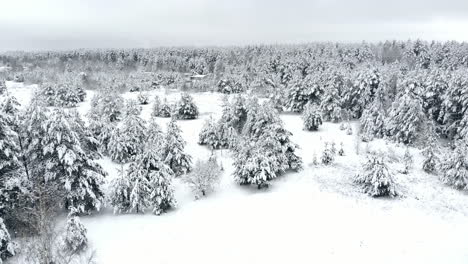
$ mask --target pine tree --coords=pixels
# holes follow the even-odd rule
[[[207,161],[202,161],[198,160],[195,165],[193,171],[187,175],[183,180],[188,184],[195,196],[195,199],[198,199],[206,195],[214,190],[216,184],[220,181],[221,169],[217,161],[216,157],[212,154]]]
[[[327,142],[325,142],[324,148],[322,153],[321,160],[324,165],[328,165],[332,163],[333,163],[335,156],[335,154],[334,154],[330,144]]]
[[[102,184],[106,175],[105,171],[86,154],[82,148],[80,142],[79,137],[76,132],[71,129],[75,126],[69,123],[73,121],[63,110],[55,109],[44,124],[45,136],[42,140],[43,150],[43,163],[45,167],[45,172],[44,177],[46,181],[56,181],[61,184],[66,192],[65,208],[72,206],[83,212],[87,213],[100,208],[103,198]]]
[[[468,166],[467,151],[467,147],[465,142],[460,141],[456,144],[457,146],[454,151],[447,156],[441,165],[441,173],[442,171],[441,180],[446,184],[454,187],[457,189],[467,189],[468,183]]]
[[[160,106],[158,115],[156,116],[163,117],[171,117],[172,111],[171,105],[168,102],[166,98],[165,98]]]
[[[5,81],[6,80],[1,79],[0,82],[0,95],[3,95],[5,92],[6,94],[7,88]]]
[[[128,212],[131,207],[130,195],[131,191],[131,185],[130,180],[128,176],[124,171],[122,166],[118,173],[118,176],[111,181],[110,186],[110,190],[109,203],[113,208],[114,214],[119,213]]]
[[[386,118],[386,114],[384,106],[383,90],[379,89],[376,93],[373,102],[366,107],[365,108],[360,119],[361,135],[364,141],[369,141],[374,138],[382,138],[385,134]]]
[[[120,94],[115,91],[111,90],[105,90],[101,91],[92,98],[91,103],[91,112],[96,115],[100,117],[105,121],[110,122],[115,122],[120,120],[122,116],[123,112],[124,104],[124,100]]]
[[[110,139],[108,150],[112,159],[118,162],[123,162],[123,163],[131,161],[136,155],[142,151],[144,144],[147,139],[146,122],[138,116],[140,110],[138,105],[129,104],[127,107],[125,116],[121,127],[116,129]]]
[[[325,90],[320,106],[324,121],[338,122],[341,121],[343,117],[342,118],[341,112],[342,112],[340,95],[344,85],[344,79],[342,75],[338,73],[334,72],[327,75],[326,80],[324,84],[325,86]]]
[[[411,170],[413,167],[413,157],[410,152],[408,146],[405,151],[403,159],[404,165],[403,175],[404,174],[408,174]]]
[[[157,117],[161,116],[161,109],[162,105],[159,96],[156,95],[154,98],[154,102],[153,104],[151,116],[153,117]]]
[[[392,173],[388,169],[382,158],[374,154],[368,156],[366,163],[363,166],[363,171],[355,176],[355,182],[362,187],[364,192],[374,197],[387,196],[392,197],[398,195],[395,188],[395,184]]]
[[[40,98],[45,102],[46,106],[54,106],[56,101],[56,89],[55,85],[45,83],[43,86],[41,86],[39,93]]]
[[[150,202],[153,207],[153,214],[159,215],[163,213],[176,206],[176,202],[174,196],[174,191],[172,185],[173,172],[167,165],[162,162],[158,162],[153,168],[150,172],[149,177],[152,188],[150,195]]]
[[[54,105],[56,106],[69,107],[76,107],[80,100],[79,95],[78,97],[77,91],[73,90],[68,84],[58,84],[55,90],[55,101]]]
[[[390,137],[397,142],[407,144],[415,143],[421,132],[426,119],[422,107],[421,103],[412,90],[411,87],[414,87],[414,84],[409,84],[411,88],[397,100],[392,106],[387,122],[387,132]]]
[[[199,137],[198,144],[203,145],[207,145],[214,149],[218,149],[221,148],[226,147],[226,145],[224,141],[220,138],[219,131],[218,123],[214,121],[214,120],[210,115],[210,118],[206,120],[200,132]]]
[[[143,105],[147,105],[149,102],[149,98],[148,94],[144,92],[140,92],[137,98],[137,99],[139,103],[139,104]]]
[[[354,79],[354,83],[347,88],[344,92],[344,96],[345,108],[351,110],[353,117],[360,118],[364,109],[366,105],[373,101],[374,93],[379,87],[381,80],[380,73],[375,69],[366,69],[358,72]]]
[[[291,111],[296,112],[302,112],[307,103],[318,103],[323,92],[323,87],[320,86],[320,82],[318,77],[314,74],[315,75],[308,75],[304,78],[300,77],[292,80],[288,88],[287,97],[287,105]]]
[[[151,184],[148,177],[148,171],[136,161],[133,161],[129,166],[127,173],[129,179],[131,183],[130,200],[130,212],[134,211],[137,213],[144,213],[145,211],[150,205]]]
[[[130,211],[142,212],[151,207],[153,208],[153,213],[158,215],[165,212],[176,205],[173,192],[172,185],[173,172],[160,158],[159,154],[154,148],[150,147],[145,151],[137,156],[134,162],[131,163],[127,172],[130,180]]]
[[[73,208],[72,208],[67,218],[66,229],[66,234],[64,239],[64,243],[65,249],[73,254],[76,254],[83,251],[87,248],[88,243],[87,234],[87,230],[83,224],[82,224],[78,215],[78,210]]]
[[[174,118],[168,124],[166,133],[164,139],[165,144],[162,153],[162,157],[164,161],[172,170],[175,174],[177,176],[190,172],[191,168],[191,156],[185,153],[184,150],[186,143],[182,138],[181,131]]]
[[[4,113],[0,111],[0,175],[4,176],[16,167],[18,162],[17,156],[19,149],[17,145],[16,140],[17,135],[11,128],[8,123],[9,121]]]
[[[183,93],[180,100],[176,103],[174,112],[178,120],[179,119],[195,119],[197,118],[199,113],[198,108],[193,100],[193,97],[191,96],[187,93]]]
[[[303,114],[302,112],[302,117],[304,124],[305,129],[309,131],[313,131],[317,130],[320,125],[322,125],[322,121],[321,114],[318,108],[315,104],[307,104],[304,109]]]
[[[154,118],[151,118],[148,123],[147,136],[147,145],[151,146],[161,152],[164,145],[163,139],[164,141],[164,134],[161,128],[158,124]]]
[[[15,246],[11,240],[10,234],[9,233],[4,223],[2,218],[0,216],[0,263],[1,263],[8,258],[9,258],[15,255]]]

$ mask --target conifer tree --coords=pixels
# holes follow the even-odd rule
[[[166,164],[170,167],[177,177],[178,176],[190,172],[191,168],[191,156],[185,153],[184,150],[186,143],[183,139],[181,134],[182,132],[177,124],[175,119],[172,119],[168,124],[166,133],[164,139],[165,144],[162,153],[162,158]]]
[[[176,103],[175,107],[174,112],[178,120],[179,119],[195,119],[197,118],[199,113],[198,108],[195,103],[192,96],[191,96],[187,93],[183,93],[180,100]]]
[[[125,172],[122,165],[118,172],[118,176],[111,181],[110,185],[110,189],[109,202],[113,209],[114,214],[117,213],[121,213],[130,211],[131,205],[130,195],[131,191],[131,185],[130,180],[128,176]]]
[[[87,230],[83,224],[82,224],[78,215],[79,211],[73,207],[67,218],[66,228],[66,232],[64,241],[65,249],[72,254],[76,254],[83,251],[87,248],[88,243],[87,234]]]
[[[218,149],[220,148],[227,147],[226,146],[222,140],[219,135],[219,130],[218,123],[214,121],[214,120],[210,115],[210,118],[206,120],[200,132],[199,137],[198,144],[203,145],[207,145],[214,149]]]
[[[106,175],[105,171],[86,154],[80,143],[79,137],[76,132],[71,129],[75,126],[69,123],[73,121],[63,110],[57,109],[53,111],[44,125],[45,131],[45,136],[42,140],[43,150],[43,163],[45,167],[45,173],[44,177],[46,181],[56,181],[61,184],[64,191],[66,191],[65,204],[66,208],[72,206],[83,212],[87,213],[100,208],[103,200],[103,193],[102,188],[103,180]]]
[[[397,101],[393,103],[387,122],[387,133],[393,140],[400,143],[409,144],[415,143],[415,142],[423,129],[423,126],[426,121],[421,102],[416,96],[411,88],[415,85],[410,83],[410,89],[405,92]]]
[[[303,78],[301,77],[297,77],[292,80],[288,88],[287,97],[287,105],[291,111],[296,112],[303,112],[304,106],[308,103],[318,103],[323,93],[323,88],[320,84],[317,75],[308,75]]]
[[[454,187],[457,189],[467,189],[468,183],[468,169],[467,148],[466,143],[462,141],[457,142],[455,150],[448,154],[444,160],[441,165],[441,173],[442,171],[441,180],[446,184]]]
[[[195,199],[198,199],[206,195],[214,190],[215,186],[219,181],[221,173],[221,169],[217,161],[216,157],[212,154],[207,161],[202,161],[198,160],[195,165],[193,171],[187,175],[184,179],[191,189],[195,196]]]
[[[368,157],[366,162],[363,166],[362,172],[356,175],[355,182],[360,185],[363,189],[363,191],[373,197],[388,196],[392,197],[397,195],[396,187],[393,176],[389,170],[384,162],[383,158],[378,156],[375,154],[370,154]]]
[[[1,263],[8,258],[9,258],[15,255],[15,246],[12,241],[9,233],[4,223],[2,218],[0,216],[0,263]]]
[[[302,117],[304,124],[305,129],[309,131],[313,131],[317,130],[320,125],[322,125],[322,119],[320,111],[316,104],[307,104],[304,109],[303,114],[302,112]]]
[[[369,105],[365,107],[360,120],[361,134],[363,141],[369,141],[374,138],[382,138],[385,134],[386,118],[386,114],[384,106],[383,90],[378,89],[375,96],[373,101]]]
[[[342,75],[336,72],[333,72],[327,75],[326,81],[324,82],[325,90],[320,106],[323,118],[325,121],[338,122],[342,120],[341,96],[340,95],[344,85],[344,79]]]

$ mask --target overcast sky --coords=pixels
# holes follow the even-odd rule
[[[148,47],[180,45],[237,45],[259,43],[298,43],[318,41],[337,41],[344,42],[377,41],[389,39],[398,39],[403,40],[420,38],[430,40],[451,40],[468,41],[468,0],[283,0],[121,0],[0,0],[0,50],[49,50],[56,49],[130,47]]]

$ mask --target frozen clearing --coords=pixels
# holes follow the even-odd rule
[[[421,157],[418,149],[410,149],[415,158],[414,170],[408,175],[397,174],[396,179],[400,185],[401,197],[393,199],[374,199],[362,194],[352,181],[354,174],[358,171],[367,145],[361,142],[361,156],[355,153],[354,138],[338,128],[339,124],[325,123],[318,132],[303,132],[301,116],[286,113],[282,117],[287,129],[294,134],[293,141],[301,146],[299,153],[304,162],[304,170],[298,173],[290,173],[274,181],[268,190],[237,186],[232,179],[232,160],[227,150],[216,151],[225,170],[221,183],[216,192],[204,199],[196,201],[178,178],[175,182],[178,209],[161,216],[148,215],[114,215],[106,209],[94,216],[82,218],[88,230],[88,235],[92,245],[96,249],[98,264],[140,263],[201,263],[205,264],[288,263],[468,263],[468,197],[466,192],[454,190],[441,184],[436,176],[425,174],[421,169]],[[218,116],[221,111],[221,95],[213,93],[192,94],[202,114],[198,120],[178,122],[183,131],[183,136],[187,143],[186,151],[195,159],[206,159],[210,153],[208,149],[197,144],[198,134],[205,119],[211,114]],[[337,157],[334,164],[328,167],[311,165],[313,153],[320,157],[324,141],[332,141],[344,143],[345,157]],[[19,97],[19,102],[27,102],[30,97],[27,87],[7,82],[11,92]],[[394,149],[397,155],[403,156],[404,148],[381,141],[370,143],[369,148]],[[109,173],[109,178],[114,177],[118,166],[106,158],[99,161]],[[175,101],[180,95],[176,92],[151,91],[151,100],[155,93]],[[88,111],[92,91],[88,91],[88,98],[78,109],[83,115]],[[152,105],[143,106],[142,117],[149,118]],[[401,164],[396,163],[389,165],[396,172],[400,169]],[[159,118],[159,122],[164,128],[169,119]],[[136,97],[137,94],[126,93],[125,98]]]

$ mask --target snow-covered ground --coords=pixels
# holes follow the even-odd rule
[[[188,189],[178,178],[175,183],[178,208],[164,215],[114,215],[108,210],[82,219],[88,230],[88,235],[92,245],[96,250],[98,263],[107,264],[134,263],[231,263],[235,264],[258,263],[468,263],[468,197],[466,192],[458,191],[443,185],[436,176],[422,172],[420,151],[412,148],[411,152],[415,157],[414,169],[409,175],[396,174],[401,196],[393,199],[375,199],[361,193],[352,180],[363,159],[366,148],[391,149],[398,155],[403,156],[404,148],[381,140],[360,144],[360,155],[356,155],[354,137],[339,129],[339,124],[326,123],[316,132],[303,131],[301,117],[295,114],[283,114],[282,118],[287,129],[293,133],[293,141],[300,145],[299,155],[304,159],[304,169],[298,173],[289,173],[275,180],[268,190],[258,190],[252,187],[241,187],[234,183],[232,176],[232,158],[228,150],[221,150],[216,152],[224,168],[222,180],[215,193],[203,199],[195,201]],[[178,121],[187,144],[186,151],[195,159],[206,159],[211,151],[197,144],[199,132],[206,118],[211,115],[220,116],[222,95],[215,93],[195,93],[194,98],[202,113],[198,120]],[[314,152],[319,158],[325,141],[334,141],[338,147],[343,141],[345,156],[337,158],[332,166],[313,166],[312,159]],[[29,102],[31,88],[13,83],[7,83],[11,93],[18,96],[21,103]],[[115,177],[118,166],[106,158],[98,161],[109,173],[109,178]],[[155,94],[167,97],[170,101],[178,99],[180,93],[172,91],[151,91],[151,100]],[[88,91],[87,100],[78,107],[83,116],[89,109],[92,91]],[[149,119],[152,104],[143,106],[142,118]],[[169,118],[158,118],[159,122],[164,129]],[[397,173],[402,164],[395,163],[390,166]],[[136,98],[137,94],[126,93],[125,98]]]

